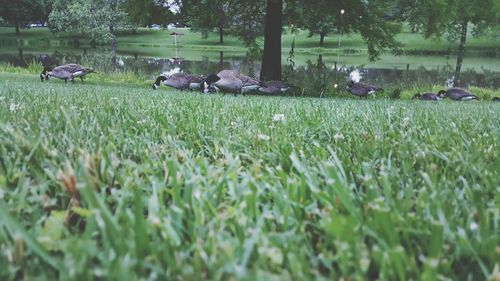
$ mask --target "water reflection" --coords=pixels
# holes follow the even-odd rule
[[[169,72],[176,68],[184,72],[205,75],[218,72],[223,69],[237,69],[247,75],[258,78],[261,67],[259,61],[249,56],[238,57],[232,56],[226,57],[224,52],[219,52],[218,59],[205,56],[198,60],[168,59],[162,58],[144,57],[136,53],[118,56],[114,62],[112,57],[108,55],[90,53],[84,48],[78,53],[66,53],[55,51],[50,54],[35,54],[27,52],[20,47],[15,54],[6,54],[0,55],[0,62],[6,62],[13,65],[24,67],[33,62],[39,62],[47,66],[54,66],[69,63],[77,63],[94,68],[101,72],[130,72],[153,77],[161,73]],[[335,61],[330,64],[325,63],[323,56],[319,55],[315,61],[308,60],[305,64],[299,66],[292,62],[283,66],[284,79],[301,89],[301,94],[310,95],[320,95],[324,93],[333,93],[342,91],[351,71],[356,67],[345,65]],[[359,68],[364,82],[377,85],[387,88],[404,88],[412,86],[435,85],[444,85],[445,81],[453,75],[454,70],[451,66],[432,69],[419,68],[412,71],[408,65],[405,69]],[[486,70],[480,73],[470,70],[461,73],[461,79],[466,86],[474,86],[498,89],[500,85],[500,73]]]

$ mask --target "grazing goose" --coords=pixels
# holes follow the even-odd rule
[[[262,87],[259,88],[259,92],[263,93],[261,94],[274,95],[284,93],[290,89],[290,87],[288,83],[280,81],[268,81],[262,83]]]
[[[383,91],[383,89],[382,88],[358,82],[353,82],[355,81],[350,80],[347,85],[346,90],[350,93],[356,96],[362,97],[366,97],[375,93],[379,91]]]
[[[445,96],[441,93],[442,94],[427,93],[418,93],[412,97],[412,99],[427,100],[440,100]]]
[[[442,90],[437,93],[447,98],[458,101],[476,100],[480,99],[478,97],[472,94],[466,90],[462,88],[453,87],[455,88],[450,88],[446,90]]]
[[[500,97],[495,97],[491,100],[494,102],[500,102]]]
[[[203,82],[203,78],[198,76],[185,73],[176,73],[169,76],[158,76],[155,82],[152,87],[154,89],[158,89],[162,82],[166,86],[181,90],[185,90],[189,89],[191,90],[199,88],[201,83]]]
[[[242,74],[236,70],[223,70],[216,75],[212,74],[207,77],[201,86],[201,91],[208,92],[212,87],[219,91],[219,90],[224,93],[233,93],[236,95],[239,93],[244,94],[250,91],[257,90],[261,85],[260,81],[251,77]]]
[[[52,77],[55,77],[66,81],[70,80],[74,83],[74,78],[80,77],[83,82],[83,77],[89,73],[96,73],[92,68],[87,68],[82,66],[78,64],[67,64],[65,65],[58,66],[52,69],[45,67],[40,75],[41,81],[48,80]]]

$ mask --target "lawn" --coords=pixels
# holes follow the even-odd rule
[[[424,102],[405,100],[338,98],[309,98],[213,95],[150,89],[149,83],[92,76],[84,83],[40,82],[34,70],[21,70],[17,73],[0,73],[0,280],[341,280],[498,280],[500,253],[500,181],[500,104],[487,101],[469,102]]]
[[[218,33],[211,33],[207,39],[202,39],[201,34],[192,32],[187,28],[179,28],[160,30],[141,28],[135,33],[128,31],[120,31],[117,37],[119,46],[129,49],[140,49],[146,47],[172,47],[174,43],[173,37],[169,35],[173,31],[185,34],[180,39],[184,48],[190,49],[224,51],[232,52],[237,51],[246,52],[246,48],[239,39],[233,36],[226,36],[223,44],[219,43]],[[6,43],[13,41],[18,41],[25,45],[65,45],[77,38],[85,45],[89,43],[88,39],[70,34],[63,34],[56,37],[46,28],[22,30],[20,36],[15,35],[14,28],[0,27],[0,37]],[[296,52],[311,52],[311,47],[317,54],[337,53],[339,34],[327,35],[324,48],[318,48],[319,36],[308,37],[308,31],[298,30],[296,34],[286,30],[282,36],[282,43],[284,47],[291,46],[291,42],[295,39]],[[405,26],[397,38],[404,45],[402,50],[435,51],[447,51],[449,47],[453,53],[458,47],[458,42],[450,42],[444,38],[434,38],[424,39],[421,34],[410,32],[409,28]],[[500,45],[500,39],[497,34],[488,33],[478,38],[470,37],[467,42],[467,51],[472,52],[497,52]],[[366,45],[359,34],[342,34],[341,49],[367,51]],[[263,39],[259,38],[257,42],[263,45]]]

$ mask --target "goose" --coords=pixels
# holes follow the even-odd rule
[[[418,93],[412,97],[412,99],[427,100],[439,100],[443,99],[444,95],[441,93],[442,94],[428,93]]]
[[[169,76],[163,76],[165,75],[158,76],[155,82],[152,86],[153,89],[158,89],[162,82],[166,86],[181,90],[185,90],[189,89],[191,90],[199,88],[204,79],[202,77],[185,73],[176,73]]]
[[[52,69],[48,67],[45,67],[40,75],[41,81],[48,80],[52,77],[55,77],[65,81],[66,82],[70,79],[73,83],[75,78],[80,77],[83,83],[83,77],[89,73],[96,73],[92,68],[87,68],[82,66],[78,64],[67,64],[65,65],[58,66]]]
[[[258,89],[260,93],[270,95],[274,95],[284,93],[290,89],[290,85],[288,83],[280,81],[276,81],[272,80],[273,81],[267,81],[262,83],[262,86]]]
[[[500,102],[500,97],[495,97],[491,100],[494,102]]]
[[[237,70],[223,70],[217,74],[212,74],[207,77],[201,86],[201,91],[208,92],[211,88],[215,88],[218,91],[225,93],[234,93],[236,96],[239,92],[244,95],[247,92],[253,91],[259,89],[262,83],[258,80],[254,78],[242,74]]]
[[[440,95],[443,95],[443,97],[458,101],[476,100],[480,100],[477,96],[472,94],[466,90],[462,88],[454,87],[455,88],[450,88],[446,90],[441,90],[437,93]]]
[[[383,89],[382,88],[358,82],[353,82],[355,81],[350,80],[347,85],[346,90],[350,93],[356,96],[362,97],[366,97],[375,93],[379,91],[383,91]]]

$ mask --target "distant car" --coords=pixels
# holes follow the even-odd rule
[[[162,28],[162,26],[157,24],[153,24],[149,27],[152,29],[158,30]]]
[[[172,23],[168,25],[168,28],[185,28],[190,26],[186,24],[181,22],[174,22],[176,23]]]
[[[44,27],[43,23],[37,22],[39,23],[32,23],[28,24],[28,27],[31,28],[35,28]]]

